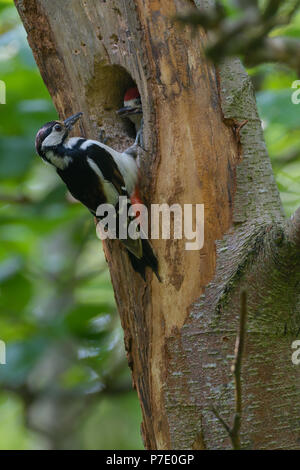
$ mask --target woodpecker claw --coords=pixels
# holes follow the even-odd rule
[[[142,136],[142,131],[140,128],[136,135],[135,144],[135,145],[140,146],[141,146]]]
[[[143,126],[144,122],[143,121],[143,117],[141,120],[141,124],[139,129],[136,135],[135,145],[139,146],[143,151],[145,151],[144,147],[143,132]]]
[[[105,136],[105,132],[104,129],[101,129],[99,135],[99,141],[104,144],[107,144],[109,140],[109,139],[110,138]]]

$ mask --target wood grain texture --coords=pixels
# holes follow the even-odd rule
[[[239,61],[226,61],[218,72],[204,57],[206,37],[203,31],[193,36],[189,27],[179,28],[172,18],[194,2],[184,0],[70,0],[63,2],[59,0],[14,0],[28,34],[28,39],[41,73],[61,117],[80,111],[84,112],[81,134],[96,139],[101,127],[105,128],[114,148],[123,149],[131,143],[130,127],[114,113],[121,106],[123,93],[133,82],[137,83],[142,97],[145,123],[145,152],[140,156],[144,199],[148,203],[205,204],[205,243],[202,251],[185,251],[185,240],[154,240],[153,245],[158,256],[163,280],[161,284],[149,272],[146,284],[131,269],[126,254],[118,243],[106,243],[104,248],[109,265],[116,299],[123,327],[128,360],[143,412],[142,435],[148,449],[230,449],[230,440],[211,411],[213,404],[228,421],[232,415],[234,394],[230,369],[238,323],[241,288],[248,290],[249,310],[247,341],[242,373],[245,399],[242,426],[242,446],[252,448],[299,448],[299,371],[292,365],[290,345],[299,328],[299,254],[293,250],[285,230],[285,222],[269,159],[265,147],[251,83]],[[249,123],[241,130],[242,157],[233,124],[245,120]],[[199,7],[208,2],[197,1]]]

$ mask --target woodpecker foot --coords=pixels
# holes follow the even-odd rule
[[[139,146],[144,151],[145,151],[144,147],[143,132],[143,126],[144,122],[143,121],[143,117],[141,120],[141,124],[139,129],[136,135],[135,145]]]
[[[108,142],[110,138],[105,135],[105,133],[104,129],[101,129],[99,135],[99,141],[104,144],[106,145]]]

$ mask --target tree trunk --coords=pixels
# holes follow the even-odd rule
[[[84,112],[81,134],[96,139],[101,128],[105,129],[112,147],[125,149],[131,142],[127,125],[114,113],[122,104],[123,92],[134,82],[138,85],[143,102],[145,151],[140,157],[143,180],[142,194],[147,205],[155,203],[205,204],[205,240],[203,250],[185,251],[185,240],[153,240],[152,244],[158,255],[162,284],[149,271],[146,283],[131,269],[127,255],[118,242],[105,243],[105,249],[123,328],[128,359],[143,412],[142,434],[147,449],[231,449],[231,440],[217,413],[230,425],[234,415],[235,391],[231,368],[239,322],[241,291],[247,290],[248,314],[245,352],[242,364],[242,401],[241,444],[243,448],[262,449],[295,449],[300,447],[299,370],[291,361],[291,343],[299,334],[299,286],[300,276],[299,253],[299,214],[290,222],[286,222],[264,142],[251,82],[238,60],[228,60],[217,71],[204,57],[206,36],[203,30],[193,35],[189,26],[181,28],[173,21],[174,16],[194,4],[189,0],[88,0],[51,0],[14,0],[28,34],[28,39],[41,73],[61,117],[80,111]],[[203,7],[208,1],[198,0],[196,4]]]

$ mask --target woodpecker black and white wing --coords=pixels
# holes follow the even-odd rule
[[[111,153],[104,148],[93,141],[86,141],[84,144],[84,149],[87,156],[87,161],[91,169],[98,175],[108,202],[116,207],[119,201],[119,196],[126,196],[128,199],[128,208],[130,205],[130,200],[125,183],[124,179]],[[136,258],[141,259],[143,255],[143,246],[140,238],[134,239],[129,237],[120,240],[124,245]],[[131,221],[129,218],[128,223]]]
[[[124,179],[111,153],[106,150],[92,141],[87,141],[80,147],[86,151],[87,158],[87,162],[92,170],[96,173],[103,185],[103,189],[107,197],[107,202],[115,205],[120,195],[128,195]]]
[[[102,143],[95,140],[87,140],[81,145],[81,149],[88,152],[89,155],[91,151],[95,156],[95,160],[99,159],[100,168],[102,168],[101,156],[105,151],[113,160],[124,180],[126,189],[129,195],[132,194],[136,186],[138,178],[138,169],[136,161],[136,154],[134,155],[133,149],[137,147],[135,146],[130,147],[131,151],[132,152],[128,152],[129,149],[122,153],[118,152],[110,147]],[[104,164],[110,171],[110,160],[107,156]]]

